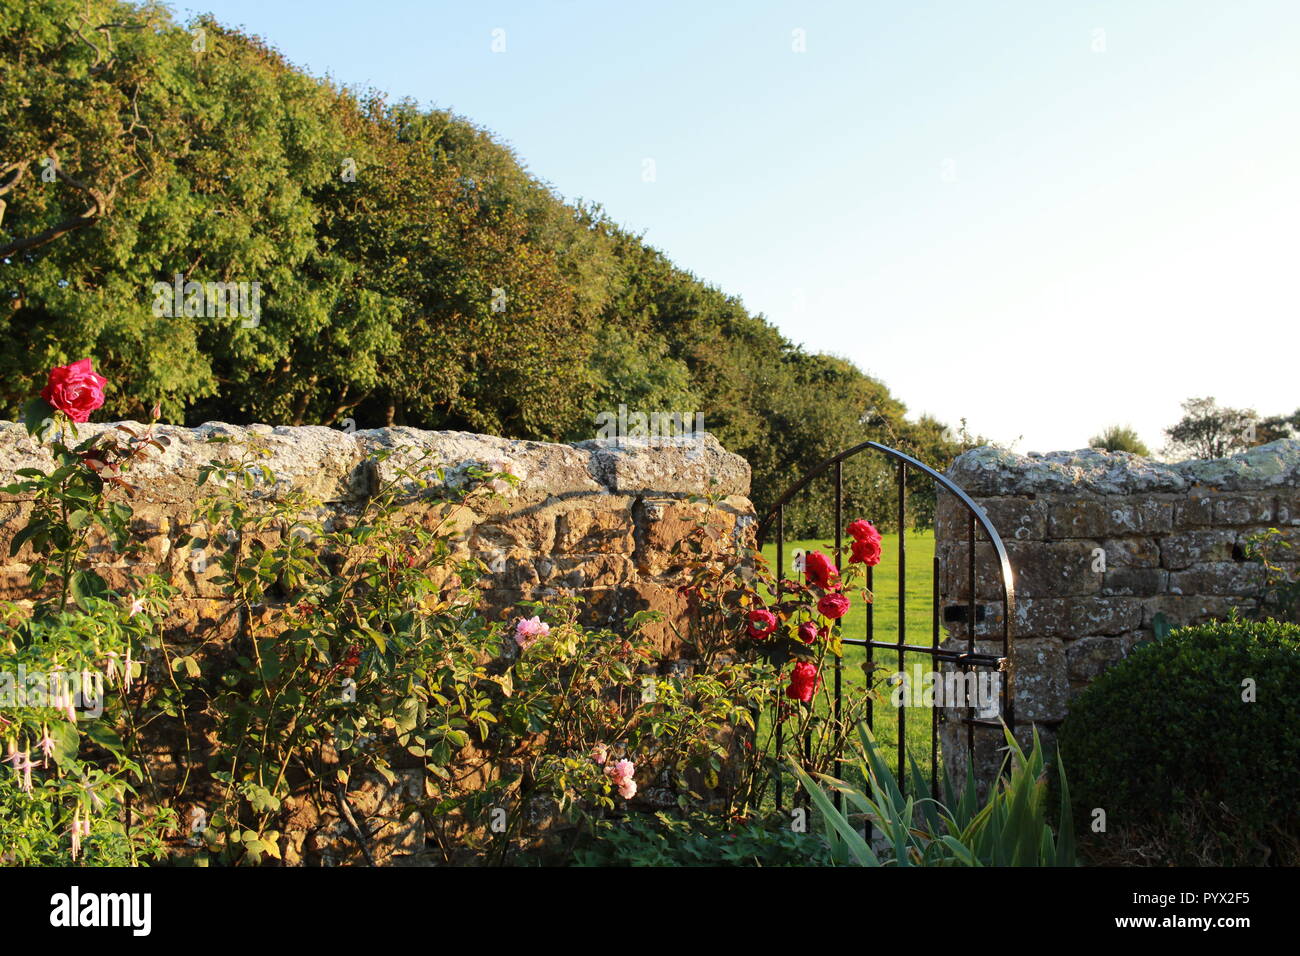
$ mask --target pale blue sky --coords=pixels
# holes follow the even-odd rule
[[[182,19],[201,9],[263,36],[299,66],[349,85],[372,86],[465,115],[512,145],[528,168],[567,197],[594,200],[681,265],[742,300],[810,350],[841,353],[887,384],[913,411],[930,413],[1029,451],[1079,447],[1108,422],[1130,422],[1155,447],[1186,397],[1206,394],[1268,413],[1293,411],[1300,402],[1293,376],[1300,297],[1300,3],[1290,0],[930,0],[879,2],[458,3],[210,0],[201,6],[173,5]],[[504,30],[505,52],[491,50],[497,29]],[[655,181],[643,180],[645,159],[654,160]],[[795,30],[803,30],[806,52],[795,52]]]

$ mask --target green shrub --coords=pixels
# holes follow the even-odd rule
[[[1075,700],[1059,735],[1060,752],[1073,773],[1077,819],[1091,823],[1097,807],[1106,812],[1107,831],[1146,846],[1145,862],[1155,854],[1170,863],[1294,862],[1300,819],[1292,801],[1300,782],[1300,627],[1274,621],[1233,620],[1174,630],[1165,640],[1139,645],[1129,657],[1106,672]],[[1106,836],[1093,841],[1104,847]]]

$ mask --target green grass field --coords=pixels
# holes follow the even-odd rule
[[[933,639],[932,624],[934,537],[931,531],[908,531],[906,538],[904,643],[929,645]],[[874,640],[892,642],[898,641],[900,600],[899,587],[898,534],[885,534],[882,541],[882,561],[873,571],[874,617]],[[876,648],[874,654],[879,692],[885,696],[874,704],[873,728],[890,762],[897,769],[897,710],[889,699],[890,687],[879,680],[900,671],[898,654],[895,650]],[[928,777],[931,751],[931,715],[929,707],[905,707],[904,715],[906,747]],[[867,693],[865,647],[846,647],[841,664],[841,678],[844,700]],[[844,638],[866,638],[867,608],[859,589],[849,593],[853,606],[842,622]],[[785,542],[783,577],[796,578],[792,563],[795,549],[817,549],[830,556],[835,542],[816,539]],[[932,667],[928,654],[904,654],[904,667],[910,672],[915,664],[927,672]],[[762,552],[775,571],[776,548],[774,542],[765,546]],[[835,675],[828,662],[824,678],[832,688]],[[946,639],[941,624],[940,641]]]

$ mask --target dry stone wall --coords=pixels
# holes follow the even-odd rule
[[[341,512],[358,503],[380,481],[419,460],[421,469],[443,468],[451,481],[470,464],[509,470],[521,479],[500,498],[458,515],[457,549],[482,559],[491,570],[483,596],[491,611],[504,611],[522,600],[540,599],[564,589],[587,599],[589,623],[612,623],[648,607],[675,619],[684,612],[670,548],[702,519],[728,533],[741,533],[753,523],[748,464],[705,434],[679,444],[605,440],[566,445],[400,427],[348,432],[322,427],[235,426],[212,422],[195,428],[160,426],[156,433],[171,440],[166,451],[152,454],[130,473],[135,534],[146,550],[132,568],[106,560],[99,568],[113,585],[128,571],[165,573],[182,591],[175,613],[179,623],[196,628],[222,618],[223,595],[210,581],[216,568],[196,572],[189,554],[176,553],[172,543],[190,527],[199,492],[198,470],[217,457],[235,457],[252,443],[270,452],[263,462],[277,479],[261,492],[272,497],[300,491]],[[9,557],[9,545],[30,514],[30,502],[0,493],[0,600],[25,599],[29,551]],[[20,425],[0,422],[0,484],[12,481],[17,468],[50,468],[53,462]],[[662,648],[671,652],[671,621],[656,631]],[[85,437],[112,425],[81,426]],[[421,520],[419,501],[410,506],[410,520]],[[689,500],[702,495],[714,496],[711,505]],[[370,460],[380,451],[389,455],[375,467]],[[208,441],[215,435],[229,442],[216,447]]]
[[[1153,619],[1162,612],[1172,627],[1226,617],[1233,608],[1254,611],[1265,574],[1263,564],[1247,559],[1246,539],[1267,528],[1278,528],[1300,558],[1300,440],[1272,442],[1231,458],[1166,465],[1125,453],[1094,450],[1023,455],[991,447],[976,448],[955,460],[947,475],[985,510],[1007,548],[1015,578],[1016,610],[1013,622],[1016,721],[1035,722],[1048,739],[1068,712],[1070,699],[1152,632]],[[970,588],[966,512],[951,495],[941,494],[936,516],[936,543],[944,617],[952,642],[964,645]],[[984,651],[999,648],[1002,623],[1001,594],[991,545],[981,535],[976,554],[977,641]],[[945,760],[966,761],[966,733],[953,718],[944,727]],[[985,769],[993,758],[990,733],[977,738],[977,759]],[[1296,564],[1282,565],[1295,575]]]

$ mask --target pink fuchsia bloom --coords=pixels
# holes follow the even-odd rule
[[[777,626],[777,618],[771,611],[761,608],[750,611],[747,616],[747,634],[751,639],[760,640],[766,637],[775,631]]]
[[[840,592],[833,592],[823,596],[818,602],[817,608],[820,613],[829,619],[838,620],[846,614],[851,606],[848,598]]]
[[[63,681],[61,672],[56,672],[52,677],[52,681],[55,685],[55,690],[51,697],[50,706],[63,711],[69,722],[76,724],[75,701],[75,696]]]
[[[596,744],[591,753],[592,759],[599,765],[603,766],[607,761],[609,756],[608,747],[602,743]]]
[[[43,726],[42,731],[43,735],[37,745],[43,755],[43,762],[45,766],[48,766],[54,749],[56,745],[55,741],[49,735],[47,727]]]
[[[81,810],[79,806],[74,812],[70,834],[72,859],[75,860],[80,855],[82,836],[88,838],[91,833],[91,824],[88,816],[86,820],[81,821]]]
[[[83,423],[89,420],[90,413],[104,405],[104,390],[107,380],[93,371],[92,360],[87,358],[65,366],[54,367],[49,371],[47,384],[40,394],[47,403],[57,410],[63,412],[74,422]]]
[[[4,761],[12,763],[15,774],[20,777],[19,785],[20,791],[30,793],[32,789],[32,770],[36,765],[31,761],[29,752],[25,750],[18,750],[11,741],[8,755]]]
[[[542,622],[537,615],[529,619],[522,619],[517,623],[515,631],[515,641],[521,649],[526,649],[538,639],[548,635],[550,629],[549,624]]]
[[[810,702],[820,686],[821,680],[816,665],[807,661],[801,661],[795,664],[790,676],[790,683],[786,690],[786,697],[806,703]]]
[[[135,597],[131,603],[128,616],[133,617],[145,610],[145,599],[142,597]]]

